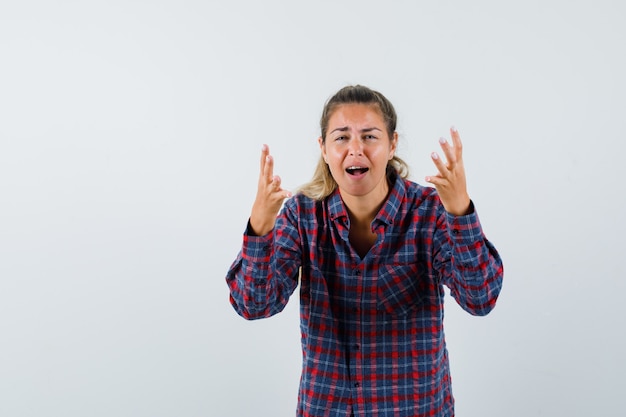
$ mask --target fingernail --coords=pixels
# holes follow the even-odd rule
[[[436,160],[437,159],[439,159],[439,157],[437,153],[435,152],[434,151],[431,155],[432,158]]]
[[[439,139],[439,143],[441,144],[445,144],[447,141],[444,137],[440,137]]]
[[[457,132],[457,130],[455,126],[453,124],[450,129],[451,129],[452,132]]]

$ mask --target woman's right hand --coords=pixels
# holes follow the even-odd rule
[[[273,174],[273,167],[274,163],[273,158],[269,153],[269,148],[265,143],[262,147],[260,166],[260,171],[257,194],[252,208],[252,212],[250,218],[250,225],[252,229],[257,236],[263,236],[270,232],[274,227],[277,215],[282,205],[284,199],[291,197],[291,193],[281,188],[281,181],[280,177]]]

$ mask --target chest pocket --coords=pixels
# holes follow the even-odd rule
[[[425,277],[420,274],[418,264],[412,263],[413,264],[393,265],[380,265],[377,287],[378,307],[390,314],[401,316],[407,315],[411,311],[423,303],[427,295]]]

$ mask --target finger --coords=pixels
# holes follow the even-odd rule
[[[273,189],[276,191],[280,190],[281,184],[281,180],[280,176],[276,175],[274,177],[273,175],[271,186],[272,184]]]
[[[264,171],[263,176],[266,184],[271,184],[273,180],[274,174],[273,176],[274,161],[273,157],[271,155],[267,155],[265,161]]]
[[[273,193],[276,193],[277,197],[282,200],[283,199],[288,198],[292,196],[291,192],[288,191],[281,188],[282,180],[279,175],[275,175],[272,180],[271,187]]]
[[[436,176],[427,176],[425,177],[425,181],[432,184],[437,188],[437,187],[442,185],[447,181],[444,179],[439,175],[434,175]]]
[[[457,159],[461,159],[462,155],[462,143],[460,137],[460,135],[456,127],[452,126],[450,130],[452,141]]]
[[[260,172],[263,173],[264,171],[266,159],[267,155],[269,155],[269,149],[268,145],[264,144],[263,143],[261,151],[260,164]]]
[[[445,176],[445,175],[449,170],[444,161],[437,152],[432,152],[431,154],[431,158],[434,164],[437,168],[439,172],[438,176]]]
[[[456,162],[456,157],[454,153],[454,149],[453,148],[447,140],[446,138],[442,137],[439,139],[439,143],[446,157],[447,162],[449,163],[447,165],[451,170],[452,168]]]

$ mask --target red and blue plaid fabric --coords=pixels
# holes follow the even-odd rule
[[[476,212],[463,216],[453,216],[445,212],[435,190],[394,176],[394,185],[387,200],[373,222],[372,229],[379,237],[363,260],[351,247],[348,237],[350,224],[347,212],[338,191],[321,202],[297,195],[286,202],[271,233],[261,238],[245,232],[242,249],[227,274],[231,305],[245,319],[257,319],[271,316],[282,311],[300,281],[300,307],[303,361],[297,415],[309,417],[375,417],[454,416],[448,356],[443,330],[444,284],[462,308],[473,315],[485,315],[493,309],[502,285],[503,265],[495,247],[485,238]]]

